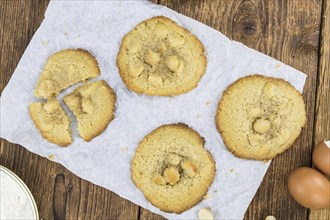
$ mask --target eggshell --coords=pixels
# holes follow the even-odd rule
[[[313,152],[313,154],[312,159],[315,166],[318,169],[323,173],[327,175],[330,175],[330,143],[329,143],[330,141],[323,141],[316,145],[316,146]]]
[[[298,203],[307,208],[318,210],[320,209],[324,209],[330,206],[330,183],[326,177],[316,170],[308,167],[302,167],[293,171],[290,175],[288,179],[288,188],[291,195]]]

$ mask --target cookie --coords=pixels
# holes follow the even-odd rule
[[[201,201],[208,190],[214,179],[215,173],[215,164],[210,153],[204,149],[204,139],[195,131],[186,125],[180,124],[170,124],[161,126],[150,133],[141,141],[132,160],[131,167],[131,177],[136,186],[143,192],[146,199],[163,211],[170,212],[181,213],[189,209]]]
[[[71,133],[70,126],[70,122],[69,118],[64,111],[61,106],[57,99],[52,99],[45,103],[36,102],[38,103],[32,103],[29,108],[30,112],[30,116],[36,127],[40,132],[43,138],[47,139],[50,142],[62,146],[66,146],[72,143]]]
[[[35,96],[41,98],[47,99],[55,96],[61,91],[78,82],[82,81],[99,76],[100,72],[96,59],[87,51],[80,49],[75,50],[73,49],[66,49],[58,52],[49,57],[46,63],[39,79],[36,86],[35,92]]]
[[[116,95],[112,88],[103,80],[100,81],[87,83],[82,86],[77,88],[71,93],[65,96],[64,99],[65,104],[69,107],[76,117],[78,122],[78,130],[81,137],[86,141],[91,141],[95,137],[102,133],[107,127],[109,123],[113,120],[114,116],[115,109]]]
[[[119,53],[117,59],[117,64],[121,78],[126,85],[128,89],[138,93],[154,96],[173,96],[188,92],[195,88],[205,72],[207,61],[204,51],[204,47],[200,41],[192,34],[187,30],[168,18],[159,16],[144,21],[139,24],[123,38]]]
[[[285,80],[257,75],[251,75],[240,79],[229,86],[223,93],[221,101],[219,102],[216,117],[216,124],[227,148],[235,155],[242,158],[260,160],[268,160],[283,152],[291,146],[300,134],[302,129],[306,123],[306,116],[305,105],[301,94]]]

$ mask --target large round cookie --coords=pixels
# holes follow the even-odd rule
[[[187,30],[179,26],[173,21],[165,17],[154,17],[140,23],[123,38],[117,60],[117,64],[121,77],[128,88],[134,92],[160,96],[171,96],[186,93],[196,87],[205,71],[207,62],[202,43],[193,35]]]
[[[290,147],[299,135],[306,122],[306,115],[304,102],[300,93],[292,86],[287,82],[281,79],[266,77],[259,75],[253,75],[239,79],[228,87],[219,103],[216,118],[216,125],[228,149],[235,155],[242,158],[260,160],[265,160],[273,158]]]
[[[131,168],[131,173],[132,179],[136,186],[143,192],[145,197],[155,206],[159,208],[163,211],[170,212],[181,213],[189,209],[201,201],[214,179],[215,173],[215,164],[209,152],[204,149],[204,140],[198,133],[187,126],[182,124],[173,124],[169,125],[164,125],[156,129],[146,136],[140,143],[132,161]]]

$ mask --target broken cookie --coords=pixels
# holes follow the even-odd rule
[[[86,83],[82,86],[77,88],[71,93],[64,97],[65,104],[69,107],[76,117],[78,122],[78,131],[81,136],[85,141],[89,141],[103,132],[107,127],[109,123],[113,120],[114,116],[116,97],[114,92],[104,80],[99,81]]]
[[[33,122],[36,127],[40,132],[43,138],[47,139],[50,142],[56,144],[60,146],[66,146],[72,143],[71,133],[70,126],[70,120],[64,111],[57,99],[51,99],[44,103],[38,102],[36,103],[32,103],[29,108],[31,117]]]

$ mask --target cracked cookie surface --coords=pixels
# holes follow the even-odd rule
[[[240,79],[229,86],[224,93],[219,103],[216,118],[216,124],[227,148],[235,155],[242,158],[260,160],[272,159],[277,155],[283,152],[290,147],[299,135],[306,122],[306,114],[304,101],[300,93],[285,80],[257,75],[251,75]]]
[[[70,109],[76,117],[78,122],[78,130],[80,135],[85,141],[89,141],[103,132],[107,127],[109,123],[113,120],[114,116],[116,97],[115,93],[109,85],[103,80],[100,81],[87,83],[79,87],[69,94],[64,97],[64,102]]]
[[[200,80],[206,69],[206,65],[207,61],[204,52],[204,47],[200,41],[192,34],[187,30],[181,27],[171,20],[165,17],[154,17],[140,23],[123,38],[119,53],[118,52],[117,63],[121,77],[126,85],[132,91],[149,95],[168,96],[176,95],[188,92],[195,88]]]
[[[39,79],[36,86],[35,93],[36,97],[48,99],[57,95],[63,90],[74,84],[84,80],[96,77],[100,75],[100,71],[96,59],[88,51],[81,49],[66,49],[58,52],[49,57],[43,69]]]
[[[215,164],[210,153],[204,149],[204,139],[194,130],[183,124],[172,124],[161,126],[150,133],[141,141],[137,149],[131,164],[131,173],[132,179],[135,184],[144,194],[145,198],[151,202],[155,206],[166,212],[170,212],[181,213],[189,209],[201,201],[208,190],[214,179],[215,173]]]
[[[43,138],[47,139],[50,142],[62,146],[66,146],[72,143],[71,133],[70,126],[70,120],[62,108],[58,100],[56,99],[51,99],[46,102],[48,103],[43,103],[39,102],[30,104],[29,111],[30,109],[30,115],[36,127],[40,132]]]

